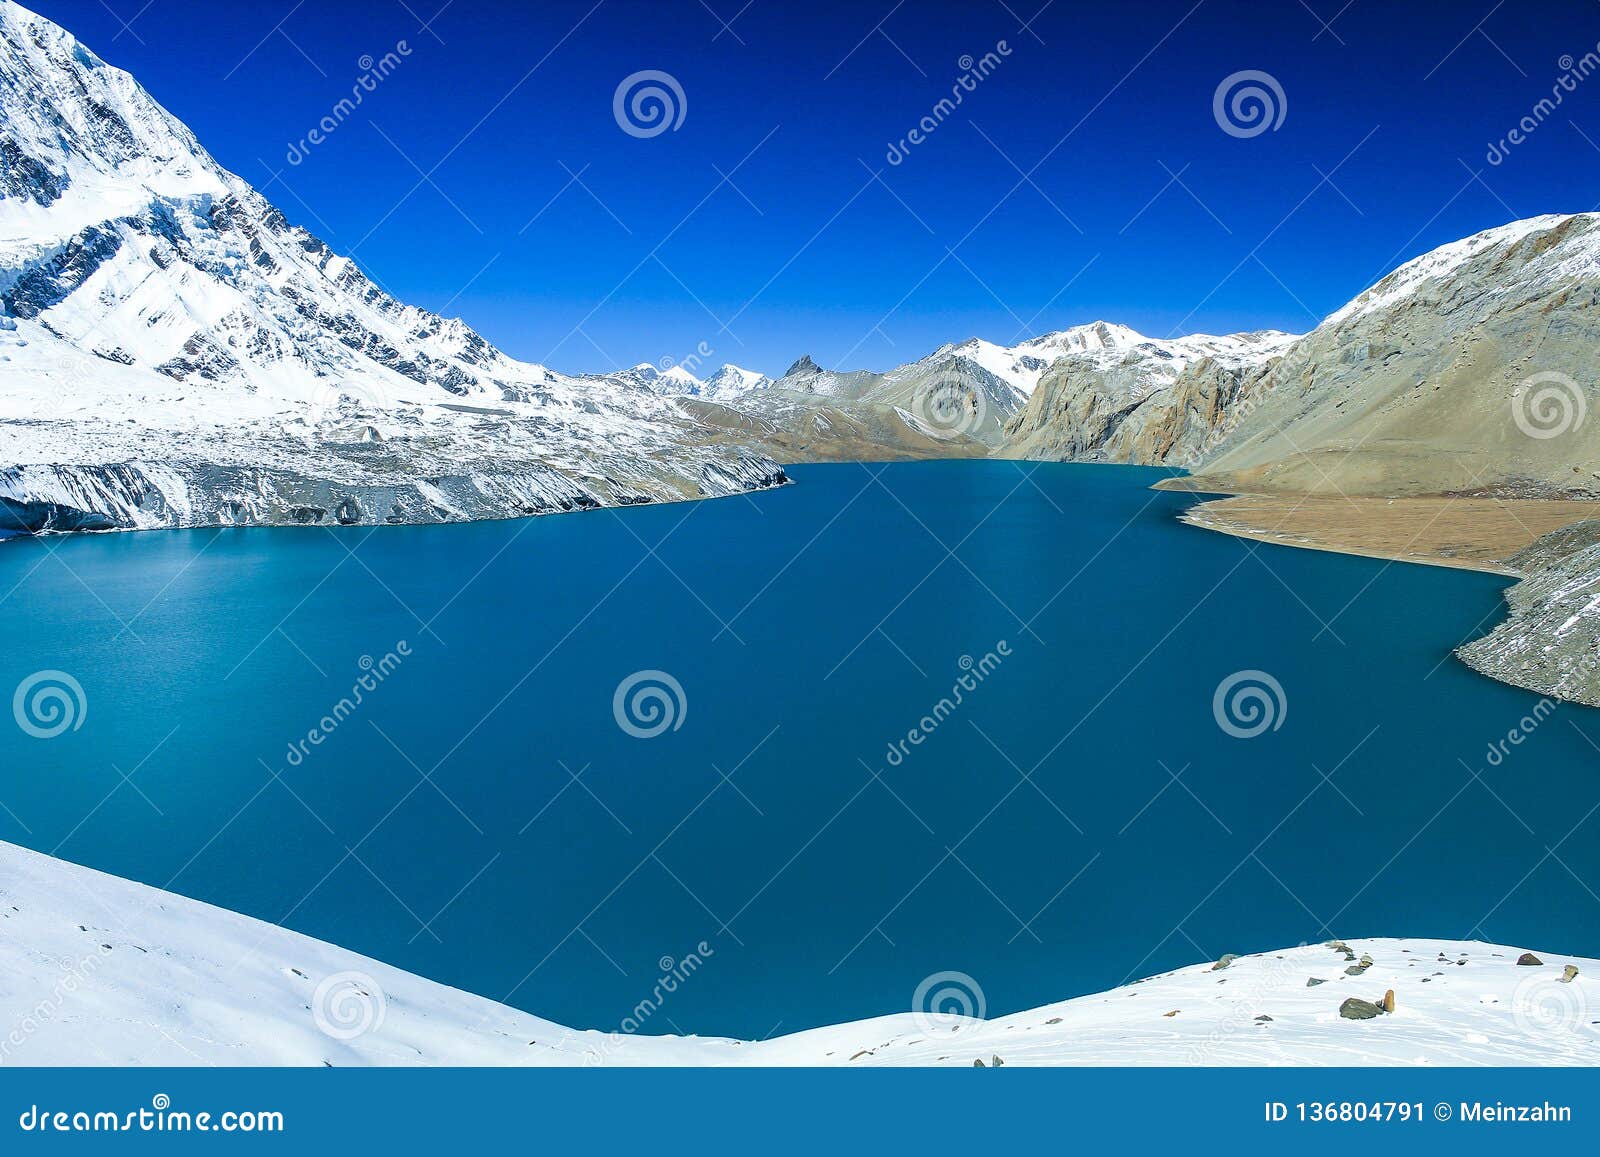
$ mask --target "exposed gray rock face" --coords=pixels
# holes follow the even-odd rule
[[[755,440],[737,442],[720,426],[706,426],[686,403],[631,380],[573,378],[508,357],[465,325],[399,302],[221,166],[127,74],[109,66],[60,28],[6,0],[0,0],[0,494],[7,526],[40,530],[305,522],[383,523],[504,517],[626,503],[708,497],[784,483],[785,474]],[[750,383],[730,366],[718,386],[731,391]]]
[[[1456,655],[1477,671],[1556,699],[1600,706],[1600,522],[1597,518],[1546,535],[1507,561],[1523,578],[1504,593],[1511,614],[1486,637],[1457,649]]]
[[[1043,374],[1023,410],[1007,425],[1004,456],[1037,459],[1190,466],[1202,456],[1249,381],[1293,342],[1291,335],[1268,331],[1217,338],[1189,338],[1167,343],[1144,340],[1120,350],[1063,356]]]

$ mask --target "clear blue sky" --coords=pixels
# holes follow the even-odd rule
[[[508,352],[570,372],[688,357],[703,342],[722,360],[777,374],[802,352],[829,366],[881,369],[974,334],[1003,342],[1103,317],[1157,336],[1266,327],[1304,330],[1406,256],[1516,217],[1594,209],[1599,195],[1600,76],[1583,83],[1499,166],[1484,153],[1552,90],[1567,55],[1580,57],[1600,40],[1600,5],[1588,0],[1438,2],[1159,0],[940,0],[750,0],[375,0],[201,4],[171,0],[26,0],[142,81],[222,161],[403,299],[464,318]],[[647,140],[625,134],[613,118],[613,94],[624,76],[651,68],[672,74],[687,96],[682,126]],[[1213,94],[1222,78],[1247,68],[1271,73],[1286,94],[1283,124],[1251,139],[1223,133],[1213,116]],[[357,81],[364,56],[381,57],[404,40],[411,55],[299,166],[284,157]],[[1011,53],[899,166],[884,157],[956,82],[964,56],[981,57],[1004,39]]]

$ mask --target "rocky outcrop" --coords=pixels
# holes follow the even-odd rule
[[[1547,534],[1507,561],[1523,578],[1504,593],[1510,615],[1487,636],[1457,649],[1458,658],[1480,672],[1556,699],[1600,706],[1600,518]]]
[[[1033,459],[1114,462],[1134,464],[1192,466],[1205,453],[1246,388],[1296,339],[1273,330],[1218,338],[1198,336],[1160,343],[1135,336],[1131,342],[1059,357],[1042,375],[1025,406],[1007,426],[1003,456]]]

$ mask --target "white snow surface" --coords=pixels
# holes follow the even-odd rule
[[[0,842],[0,1066],[101,1065],[850,1065],[1025,1065],[1593,1065],[1600,1059],[1600,960],[1546,954],[1538,966],[1517,965],[1521,949],[1474,942],[1390,939],[1349,940],[1349,955],[1371,954],[1372,964],[1361,976],[1346,976],[1347,952],[1323,944],[1241,957],[1224,968],[1202,963],[1100,993],[986,1020],[906,1012],[759,1042],[573,1030],[261,921]],[[1346,996],[1379,1001],[1392,988],[1396,1010],[1369,1020],[1344,1020],[1337,1011]],[[710,962],[686,984],[713,984]],[[1580,970],[1570,983],[1560,979],[1569,963]]]

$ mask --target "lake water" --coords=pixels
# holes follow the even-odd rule
[[[922,979],[949,970],[972,976],[993,1016],[1200,960],[1339,936],[1471,937],[1600,956],[1600,837],[1599,713],[1563,706],[1493,765],[1485,754],[1536,702],[1447,658],[1498,615],[1501,578],[1245,543],[1177,523],[1191,497],[1148,490],[1159,472],[1126,468],[976,462],[796,468],[796,486],[746,498],[508,522],[436,527],[201,531],[15,541],[0,545],[4,694],[41,669],[70,673],[83,688],[79,726],[50,739],[0,726],[0,837],[268,920],[568,1024],[612,1030],[653,994],[662,970],[698,969],[645,1016],[644,1031],[758,1036],[909,1008]],[[1274,727],[1242,739],[1219,727],[1212,703],[1219,684],[1244,669],[1269,673],[1282,689]],[[670,727],[643,739],[618,724],[617,688],[643,671],[666,672]],[[353,712],[337,706],[364,672],[370,686]],[[635,733],[666,720],[621,712]]]

